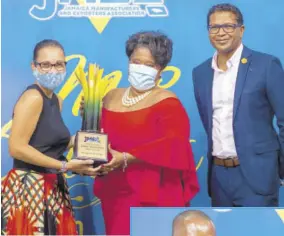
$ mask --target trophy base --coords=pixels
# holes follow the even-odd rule
[[[99,166],[107,163],[107,160],[106,162],[100,161],[101,162],[95,161],[93,164],[93,168],[99,167]]]
[[[100,132],[92,131],[78,131],[76,134],[75,138],[74,149],[75,159],[86,160],[93,160],[94,162],[93,166],[98,167],[99,165],[106,164],[108,161],[107,155],[108,151],[108,138],[106,134]]]
[[[108,161],[100,160],[95,160],[91,158],[82,158],[74,157],[74,159],[83,160],[93,160],[94,161],[93,166],[93,168],[95,168],[101,165],[108,163]]]

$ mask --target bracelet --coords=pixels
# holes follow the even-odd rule
[[[127,156],[125,152],[123,152],[124,165],[123,166],[123,172],[125,172],[125,168],[126,169],[128,165],[127,160]]]
[[[61,173],[65,173],[67,170],[67,162],[66,161],[62,161],[62,166],[60,170]]]

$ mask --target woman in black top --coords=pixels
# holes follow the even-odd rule
[[[73,146],[74,137],[71,138],[68,130],[64,123],[61,115],[62,101],[53,91],[57,87],[63,82],[66,74],[66,65],[64,51],[63,47],[57,41],[51,40],[45,40],[38,43],[34,50],[34,56],[32,64],[33,75],[36,79],[35,83],[27,88],[20,97],[14,108],[12,128],[9,140],[9,150],[10,154],[14,159],[14,167],[8,174],[2,184],[1,209],[2,207],[2,234],[23,234],[27,235],[38,234],[67,234],[72,235],[76,234],[76,227],[70,199],[66,182],[63,173],[69,170],[80,174],[95,175],[100,168],[92,169],[92,161],[88,160],[72,160],[67,162],[63,155],[64,152]]]

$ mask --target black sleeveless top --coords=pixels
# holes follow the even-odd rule
[[[28,87],[25,91],[31,89],[35,89],[41,93],[43,100],[43,107],[35,130],[30,140],[29,145],[30,145],[42,153],[52,158],[60,160],[64,160],[66,158],[62,155],[66,150],[67,147],[70,140],[70,133],[63,121],[60,110],[59,102],[57,96],[53,94],[52,98],[48,98],[38,85],[34,84]],[[13,167],[15,168],[33,170],[42,173],[57,173],[58,170],[42,167],[30,164],[20,160],[14,159],[14,163]]]

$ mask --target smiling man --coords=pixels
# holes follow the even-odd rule
[[[216,50],[214,56],[192,70],[195,95],[201,119],[208,137],[208,186],[213,206],[278,206],[280,179],[284,177],[284,73],[279,59],[273,56],[251,50],[242,44],[242,39],[245,29],[242,14],[238,8],[230,4],[220,4],[212,7],[209,11],[207,18],[208,31],[210,42]],[[276,116],[279,134],[275,130],[273,124],[273,117]]]

